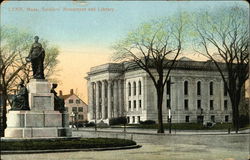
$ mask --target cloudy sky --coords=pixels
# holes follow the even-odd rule
[[[60,83],[58,88],[62,90],[64,94],[68,94],[72,87],[87,102],[86,90],[87,84],[84,78],[91,67],[97,65],[109,62],[112,53],[111,46],[140,24],[153,19],[174,14],[179,11],[190,11],[217,10],[223,6],[242,5],[246,6],[248,2],[218,1],[184,1],[169,1],[157,1],[153,2],[149,1],[92,1],[88,2],[82,1],[8,1],[1,4],[1,25],[14,26],[27,31],[31,32],[35,35],[47,40],[52,44],[58,46],[60,50],[60,55],[58,58],[60,62],[58,68],[60,70],[58,78]]]

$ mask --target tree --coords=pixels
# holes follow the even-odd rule
[[[182,13],[174,18],[170,17],[166,18],[161,18],[148,23],[144,23],[138,27],[138,28],[131,32],[123,39],[113,46],[115,50],[114,57],[115,60],[125,61],[129,61],[135,63],[148,74],[151,79],[152,80],[157,93],[157,100],[158,122],[158,133],[164,133],[162,111],[163,95],[164,91],[164,87],[168,79],[170,72],[174,65],[177,58],[181,52],[182,46],[184,25],[186,24],[187,15]]]
[[[241,92],[244,87],[244,82],[248,79],[249,75],[248,69],[249,61],[249,19],[248,8],[235,6],[228,8],[222,8],[222,9],[212,13],[210,12],[206,12],[198,13],[195,19],[195,22],[193,26],[195,30],[194,34],[199,46],[201,46],[203,50],[199,49],[196,49],[197,52],[207,57],[214,63],[218,70],[225,84],[226,89],[229,94],[230,99],[232,104],[233,118],[233,124],[237,134],[239,127],[239,105],[241,98]],[[226,70],[226,72],[223,71],[223,66]]]
[[[1,136],[4,136],[4,129],[6,128],[6,124],[7,102],[11,103],[9,95],[14,94],[13,90],[15,89],[20,80],[25,80],[27,83],[31,74],[30,65],[29,63],[28,65],[24,58],[29,54],[30,47],[33,42],[33,35],[27,32],[19,30],[16,28],[5,27],[1,27],[1,38],[0,61],[0,79],[1,99],[2,103],[1,108],[2,111]],[[58,49],[55,47],[50,47],[44,46],[46,52],[45,65],[45,74],[47,77],[52,74],[55,67],[58,62],[56,59],[59,53]],[[44,44],[48,44],[49,43],[41,42]]]

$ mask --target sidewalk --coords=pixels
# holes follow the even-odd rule
[[[228,131],[222,130],[178,130],[172,129],[171,132],[172,135],[228,135]],[[157,135],[161,135],[159,134],[158,134],[156,129],[144,129],[130,128],[126,128],[126,133],[129,134],[140,134]],[[124,128],[97,128],[97,132],[102,132],[119,133],[124,133]],[[95,129],[93,128],[80,128],[78,130],[75,128],[72,130],[77,132],[86,131],[91,132],[95,132]],[[250,134],[250,129],[246,129],[248,130],[239,131],[239,134]],[[165,135],[169,135],[169,130],[165,130],[164,136]],[[230,135],[231,134],[235,134],[235,131],[231,131]]]

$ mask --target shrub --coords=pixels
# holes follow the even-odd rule
[[[248,115],[240,115],[239,120],[240,126],[238,127],[242,128],[246,126],[250,123],[250,120]]]
[[[93,122],[88,122],[90,123],[86,123],[85,126],[87,127],[91,127],[95,126],[95,123]]]
[[[113,118],[109,119],[109,124],[112,125],[122,125],[120,124],[125,125],[127,124],[127,118],[125,117],[116,117],[118,118]]]
[[[157,123],[153,120],[146,120],[144,121],[140,121],[140,124],[147,125],[155,124]]]

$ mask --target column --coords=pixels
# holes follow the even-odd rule
[[[111,99],[111,85],[112,81],[110,80],[108,80],[108,118],[111,118],[111,104],[112,106]]]
[[[119,111],[118,115],[120,116],[124,115],[122,114],[123,110],[123,98],[122,100],[123,93],[122,80],[118,80],[118,91],[119,95],[118,93],[119,99],[118,97],[119,105]]]
[[[103,80],[102,83],[102,119],[105,119],[106,118],[105,109],[105,80]]]
[[[113,97],[114,101],[114,117],[118,117],[118,83],[117,85],[118,81],[116,79],[114,82],[114,93]]]
[[[93,95],[94,83],[89,81],[88,84],[88,94],[89,92],[88,101],[88,118],[89,120],[93,119],[93,106],[94,108],[93,103],[94,105],[93,100],[94,102]]]
[[[99,106],[100,104],[99,101],[100,103],[99,98],[99,86],[100,88],[99,83],[97,80],[96,85],[96,119],[99,119]]]

